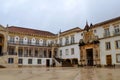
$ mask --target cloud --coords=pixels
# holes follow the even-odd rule
[[[38,29],[47,30],[51,31],[55,33],[60,30],[57,29],[67,30],[74,27],[78,26],[82,28],[84,27],[86,19],[87,20],[90,22],[96,23],[98,22],[106,20],[104,19],[109,19],[119,15],[120,13],[119,9],[120,5],[119,6],[120,1],[116,0],[98,0],[100,1],[93,0],[87,1],[89,0],[1,0],[0,11],[1,9],[0,18],[1,16],[0,22],[1,24],[6,25],[6,24],[13,25],[21,26],[30,28],[34,28]]]

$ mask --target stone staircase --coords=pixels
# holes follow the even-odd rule
[[[53,59],[55,63],[56,68],[57,67],[61,67],[62,65],[60,60],[58,60],[55,56]]]
[[[61,58],[54,57],[55,61],[58,61],[56,62],[61,63],[59,64],[63,67],[73,67],[73,65],[69,62],[68,62],[63,59],[59,59]]]
[[[0,68],[6,68],[7,66],[7,56],[0,56]]]

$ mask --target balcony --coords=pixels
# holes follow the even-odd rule
[[[16,44],[16,42],[14,41],[9,40],[8,43],[11,44]]]
[[[42,44],[38,43],[27,42],[19,41],[13,41],[9,40],[8,43],[9,44],[14,44],[25,45],[38,46],[50,46],[45,43],[40,43]]]
[[[110,37],[110,32],[106,32],[108,33],[104,33],[104,38],[109,37]]]
[[[17,53],[15,52],[8,52],[8,55],[17,55]]]
[[[113,35],[115,36],[120,35],[120,30],[119,32],[113,31]]]

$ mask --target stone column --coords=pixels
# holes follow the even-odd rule
[[[18,57],[18,46],[15,47],[15,52]]]
[[[31,53],[32,51],[32,57],[35,57],[35,47],[33,47]]]
[[[49,52],[47,47],[47,52],[46,52],[47,54],[47,58],[49,58]]]
[[[54,56],[54,47],[52,47],[51,53],[52,55],[52,59]]]
[[[29,57],[29,47],[27,47],[27,51],[28,49],[27,53],[27,57]]]
[[[24,47],[22,47],[23,50],[22,57],[24,57]]]

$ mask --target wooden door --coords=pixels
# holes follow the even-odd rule
[[[112,65],[112,60],[111,55],[107,55],[106,58],[106,64],[108,65]]]

